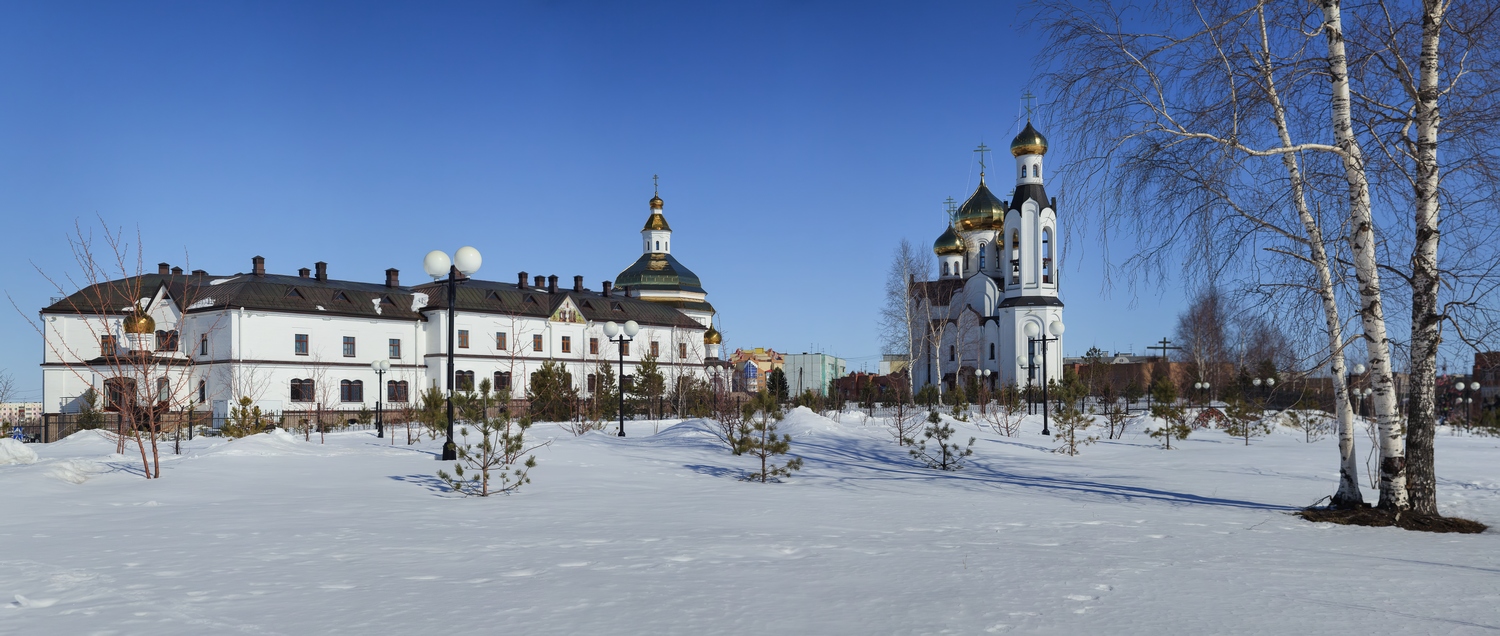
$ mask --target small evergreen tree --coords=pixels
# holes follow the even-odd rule
[[[1143,388],[1133,377],[1130,382],[1125,387],[1122,394],[1128,407],[1138,402],[1145,394]]]
[[[1162,420],[1163,424],[1149,433],[1152,438],[1164,440],[1165,449],[1170,450],[1172,439],[1183,440],[1187,438],[1191,432],[1191,427],[1188,421],[1187,411],[1174,404],[1155,404],[1152,408],[1152,416]]]
[[[939,402],[941,397],[938,388],[932,384],[927,384],[918,390],[914,397],[915,402],[919,405],[929,408],[936,406]]]
[[[1225,432],[1234,437],[1242,438],[1247,447],[1251,438],[1269,434],[1271,429],[1260,417],[1261,413],[1257,411],[1244,400],[1236,398],[1228,401],[1224,410],[1225,420]]]
[[[252,405],[252,399],[247,396],[241,396],[236,405],[231,408],[225,422],[219,431],[223,436],[229,438],[240,438],[264,432],[268,427],[260,407]]]
[[[571,375],[559,361],[550,360],[543,363],[539,369],[531,375],[527,396],[529,403],[529,417],[534,420],[552,422],[563,422],[571,419],[577,400],[577,389],[573,385]]]
[[[1109,427],[1108,439],[1117,439],[1122,438],[1125,430],[1128,419],[1128,413],[1122,406],[1111,400],[1103,404],[1103,414]]]
[[[596,385],[592,400],[592,407],[595,411],[595,418],[604,421],[608,421],[616,419],[619,413],[619,390],[614,367],[606,361],[598,364],[596,368]]]
[[[1009,437],[1014,437],[1019,433],[1021,421],[1026,415],[1023,408],[1020,388],[1014,383],[1001,387],[996,394],[993,408],[989,409],[983,419],[999,434]]]
[[[947,471],[960,470],[963,460],[973,454],[972,446],[977,438],[971,437],[966,446],[961,446],[955,442],[949,442],[956,431],[950,425],[944,422],[937,411],[931,411],[927,419],[928,425],[923,434],[923,438],[916,442],[917,446],[908,452],[912,457],[922,461],[930,468]],[[935,444],[936,452],[929,452],[928,447],[929,442]]]
[[[104,417],[98,406],[98,394],[93,388],[89,388],[80,396],[79,411],[76,418],[76,425],[79,430],[92,430],[104,428]]]
[[[779,467],[770,462],[777,456],[789,453],[791,439],[788,434],[777,435],[778,422],[785,417],[775,396],[770,391],[761,391],[745,404],[742,423],[736,437],[735,454],[751,456],[760,460],[760,471],[747,475],[747,480],[765,482],[772,478],[786,476],[802,467],[802,459],[794,456]]]
[[[789,397],[789,385],[783,369],[777,368],[768,375],[767,386],[778,404],[783,404],[787,402]]]
[[[452,475],[441,469],[436,474],[452,491],[468,496],[484,496],[513,492],[529,482],[529,470],[537,465],[533,452],[551,442],[526,446],[524,434],[531,424],[528,417],[513,421],[507,408],[492,408],[509,402],[508,391],[492,394],[490,380],[481,381],[479,393],[468,392],[456,398],[455,407],[464,423],[459,430],[462,441],[456,442],[457,458]],[[470,443],[471,428],[478,438],[478,442]]]
[[[1092,426],[1092,416],[1086,414],[1070,403],[1064,403],[1058,409],[1052,420],[1054,431],[1054,438],[1062,443],[1054,452],[1075,456],[1080,453],[1080,447],[1097,442],[1098,437],[1094,435],[1079,435]]]
[[[642,360],[630,386],[630,395],[636,400],[643,406],[648,418],[660,419],[659,402],[660,398],[665,394],[666,384],[665,378],[660,369],[659,361],[656,355],[648,353]]]
[[[446,436],[446,402],[443,392],[434,385],[430,387],[420,395],[421,405],[416,417],[432,440]]]
[[[860,389],[859,398],[860,407],[866,410],[867,415],[873,417],[874,411],[878,395],[876,386],[872,378],[866,375],[866,380],[864,384]]]

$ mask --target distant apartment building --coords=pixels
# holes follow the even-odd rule
[[[846,362],[842,359],[823,353],[802,353],[800,354],[785,354],[783,367],[791,394],[799,395],[809,390],[821,396],[828,395],[832,381],[845,375]]]
[[[728,358],[733,372],[732,379],[733,390],[751,393],[758,392],[764,388],[766,379],[773,370],[784,368],[784,355],[768,348],[757,347],[752,349],[736,349]]]
[[[8,402],[0,404],[0,423],[18,423],[30,421],[39,418],[42,412],[42,402]]]

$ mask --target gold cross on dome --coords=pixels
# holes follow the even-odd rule
[[[1025,112],[1027,121],[1030,121],[1032,115],[1035,109],[1036,96],[1028,90],[1023,93],[1021,97],[1022,103],[1022,107]]]
[[[659,176],[653,173],[653,187],[654,195],[659,195]]]
[[[991,149],[982,142],[981,142],[974,152],[979,153],[979,163],[982,174],[986,168],[985,160],[984,162],[985,153],[990,151]]]

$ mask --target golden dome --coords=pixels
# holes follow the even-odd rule
[[[124,320],[124,331],[128,334],[154,334],[155,330],[155,323],[153,318],[146,314],[138,311],[132,311]]]
[[[714,327],[710,326],[703,336],[704,345],[716,345],[721,344],[722,340],[721,334]]]
[[[1046,138],[1033,128],[1029,119],[1026,126],[1014,139],[1010,147],[1013,156],[1018,157],[1029,154],[1044,155],[1048,148]]]
[[[950,225],[940,237],[934,242],[933,250],[938,256],[953,254],[962,254],[967,250],[964,242],[957,232],[954,227]]]
[[[664,201],[658,196],[654,195],[650,201],[650,205],[651,209],[656,210],[662,210]]]
[[[661,211],[660,204],[660,199],[653,199],[653,211],[645,224],[643,230],[654,230],[671,231],[670,227]]]
[[[962,230],[967,231],[990,229],[1002,229],[1006,212],[1005,207],[1001,201],[993,195],[984,183],[983,174],[981,174],[981,182],[973,195],[961,205],[956,218],[957,223]]]

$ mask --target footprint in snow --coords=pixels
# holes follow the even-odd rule
[[[1087,601],[1096,600],[1097,597],[1084,595],[1068,595],[1064,598],[1075,601]]]
[[[18,594],[14,596],[15,601],[8,605],[12,608],[18,609],[29,608],[44,608],[49,607],[56,603],[59,599],[31,599]]]

